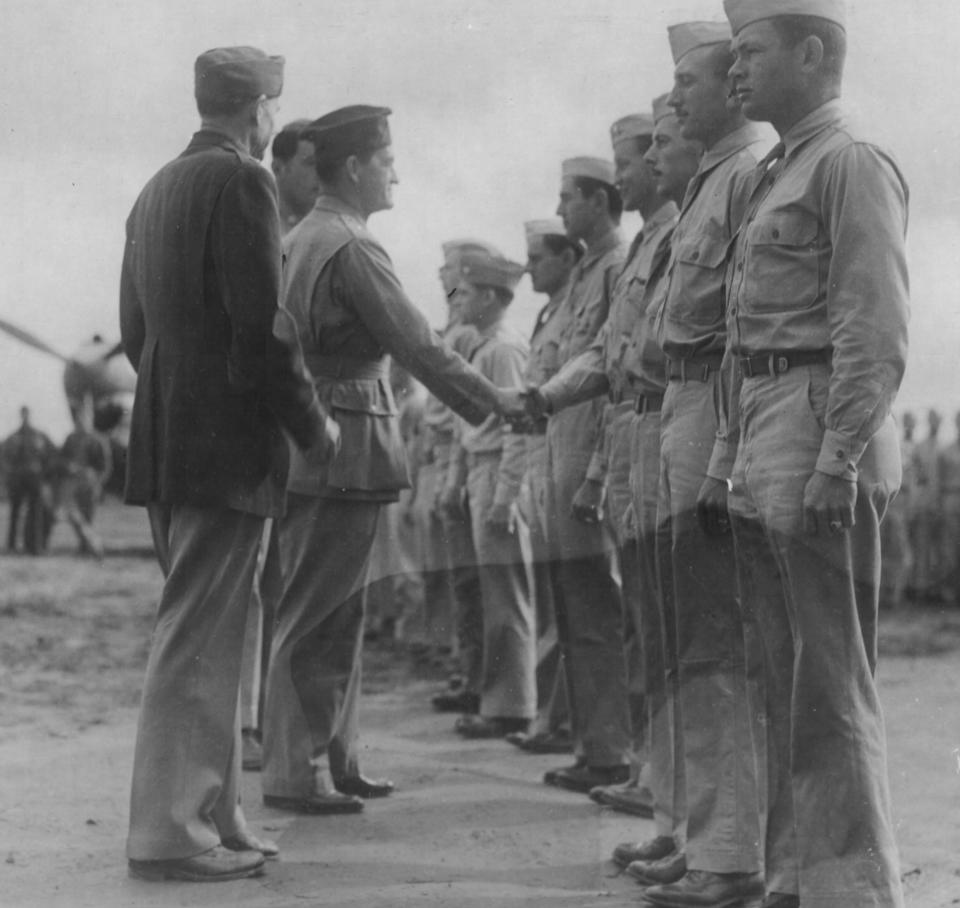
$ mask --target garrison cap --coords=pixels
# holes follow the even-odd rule
[[[644,137],[652,137],[654,126],[654,122],[651,116],[647,114],[630,114],[615,121],[610,127],[611,143],[615,146],[620,142],[633,138]]]
[[[732,36],[729,24],[725,22],[705,21],[695,21],[676,24],[668,27],[668,36],[673,60],[675,64],[690,51],[699,47],[722,43],[730,43]]]
[[[592,179],[614,186],[615,182],[615,168],[612,162],[604,159],[586,156],[582,156],[563,160],[561,168],[561,178],[575,178],[580,177]]]
[[[552,236],[567,238],[566,231],[561,218],[557,217],[543,219],[531,220],[524,223],[525,235],[527,240],[539,237]]]
[[[657,123],[665,117],[675,113],[674,109],[668,104],[669,93],[664,93],[653,100],[652,105],[654,122]]]
[[[470,249],[462,251],[460,256],[459,271],[461,278],[476,286],[500,288],[512,292],[525,272],[525,267],[502,256],[479,250]]]
[[[812,16],[828,20],[845,29],[846,25],[846,6],[844,0],[724,0],[724,9],[734,34],[747,25],[760,20],[789,15]]]
[[[455,268],[459,267],[460,256],[466,251],[472,251],[485,252],[493,256],[502,257],[502,253],[494,246],[481,240],[472,238],[458,238],[442,243],[442,247],[445,263]]]
[[[227,103],[253,100],[261,96],[275,97],[281,94],[283,83],[284,56],[270,56],[255,47],[241,46],[210,49],[199,55],[195,62],[195,97],[198,103]]]
[[[358,155],[373,152],[392,143],[387,118],[391,113],[390,108],[365,105],[352,105],[338,109],[315,120],[304,131],[304,137],[314,142],[317,161],[331,163],[343,161],[352,155]]]

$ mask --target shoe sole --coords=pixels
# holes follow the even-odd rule
[[[355,803],[348,802],[343,805],[333,805],[320,807],[299,802],[293,803],[282,800],[277,800],[264,796],[263,803],[265,807],[303,815],[347,815],[363,812],[363,802]]]
[[[211,875],[207,874],[194,873],[181,869],[169,867],[157,867],[128,864],[128,875],[134,879],[150,882],[179,881],[188,882],[226,882],[260,876],[264,874],[266,868],[262,862],[254,867],[227,873]]]

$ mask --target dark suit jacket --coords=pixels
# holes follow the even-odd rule
[[[281,265],[280,231],[274,177],[228,138],[211,130],[200,130],[182,154],[159,171],[145,187],[129,215],[120,294],[121,335],[125,351],[138,374],[128,457],[126,501],[138,504],[153,502],[228,507],[266,516],[282,513],[288,450],[281,428],[287,429],[297,444],[306,448],[317,439],[323,415],[295,345],[274,336],[274,320],[286,317],[277,310]]]

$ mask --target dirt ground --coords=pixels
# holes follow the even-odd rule
[[[649,836],[651,824],[599,809],[584,797],[547,788],[539,782],[542,772],[564,759],[523,755],[499,741],[466,744],[451,732],[452,717],[434,714],[424,705],[437,681],[400,646],[375,646],[367,653],[363,728],[365,772],[393,777],[399,787],[393,798],[369,804],[362,816],[335,818],[296,818],[262,807],[257,775],[244,774],[244,799],[253,830],[278,839],[283,855],[260,879],[210,886],[138,883],[127,878],[123,853],[136,709],[160,581],[143,513],[109,502],[99,516],[109,555],[102,563],[76,558],[69,528],[57,526],[51,554],[41,558],[0,555],[0,907],[9,908],[239,905],[273,908],[301,905],[400,908],[407,906],[557,906],[614,908],[641,903],[640,890],[605,860],[616,842]],[[908,904],[917,908],[960,906],[960,609],[917,608],[883,616],[880,674],[890,748],[890,773]]]

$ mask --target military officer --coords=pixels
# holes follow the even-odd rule
[[[637,319],[651,262],[676,214],[676,206],[658,194],[653,175],[644,157],[652,142],[653,118],[646,114],[634,114],[617,120],[611,128],[616,180],[625,210],[636,210],[644,217],[644,226],[630,246],[623,269],[615,280],[608,318],[593,343],[539,389],[539,397],[552,413],[606,392],[610,402],[604,410],[603,425],[594,450],[582,501],[574,507],[597,507],[605,500],[616,539],[622,586],[625,626],[629,628],[631,716],[634,741],[631,778],[627,784],[599,788],[590,793],[595,800],[644,816],[651,816],[650,793],[639,784],[640,770],[646,755],[646,706],[644,700],[646,678],[642,662],[639,600],[650,592],[640,589],[639,554],[634,524],[626,519],[630,504],[630,445],[636,396],[625,381],[624,360]]]
[[[676,623],[668,571],[661,575],[657,569],[657,550],[661,412],[666,385],[666,359],[657,341],[657,328],[666,294],[670,243],[687,185],[697,171],[703,149],[700,142],[683,138],[679,121],[665,94],[653,101],[655,128],[653,143],[646,155],[659,197],[671,201],[672,218],[659,226],[657,242],[638,304],[638,313],[624,358],[625,384],[635,399],[630,455],[631,519],[638,537],[640,590],[639,611],[647,720],[648,779],[656,834],[649,840],[619,844],[613,853],[613,860],[647,883],[676,878],[684,866],[685,816],[682,752],[677,756],[678,735],[674,733],[677,710]]]
[[[851,127],[839,103],[846,43],[843,0],[724,0],[734,35],[733,88],[748,118],[772,123],[781,140],[757,170],[745,217],[730,260],[727,310],[730,360],[738,360],[729,418],[722,427],[701,498],[706,523],[721,519],[728,485],[744,608],[755,617],[763,641],[765,710],[767,722],[766,908],[903,905],[886,770],[884,729],[875,682],[879,565],[878,522],[901,477],[897,439],[890,409],[904,371],[907,349],[906,184],[891,157]]]
[[[299,119],[289,123],[274,137],[271,148],[271,169],[277,182],[279,212],[282,232],[286,234],[309,212],[315,202],[319,189],[313,144],[303,132],[310,120]]]
[[[56,448],[46,434],[36,429],[31,423],[29,407],[23,406],[20,410],[21,426],[4,440],[0,449],[10,505],[7,547],[10,552],[16,551],[21,509],[25,507],[23,535],[25,552],[38,555],[44,548],[43,488],[44,478],[49,471]]]
[[[337,416],[343,439],[341,454],[331,458],[318,451],[292,455],[287,513],[278,527],[284,582],[272,648],[265,705],[263,791],[266,805],[306,813],[354,812],[363,806],[359,798],[389,795],[392,784],[363,778],[357,762],[357,726],[363,615],[362,592],[379,510],[409,484],[405,454],[386,373],[387,353],[469,422],[480,424],[500,402],[497,389],[439,340],[400,286],[387,254],[365,226],[370,214],[392,207],[392,190],[396,180],[386,108],[356,105],[335,110],[310,125],[322,191],[312,212],[286,236],[282,306],[291,315],[319,394]]]
[[[674,87],[667,102],[676,110],[683,138],[700,140],[706,148],[697,173],[688,185],[673,238],[666,298],[658,328],[658,339],[667,359],[667,385],[661,416],[661,475],[658,526],[662,529],[658,559],[669,580],[676,629],[678,693],[677,735],[682,744],[686,818],[685,875],[678,880],[658,882],[644,896],[657,904],[727,904],[727,899],[747,899],[762,890],[758,772],[747,692],[745,633],[738,602],[730,534],[708,538],[697,522],[696,501],[710,458],[719,417],[720,366],[725,344],[724,275],[727,246],[739,227],[760,144],[759,128],[746,122],[738,108],[729,104],[730,31],[725,23],[687,22],[671,26],[668,32],[674,63]]]
[[[287,321],[277,307],[282,263],[275,180],[259,163],[271,136],[283,79],[283,59],[249,47],[214,49],[198,56],[195,66],[195,94],[202,125],[182,155],[159,170],[140,194],[127,221],[120,291],[120,328],[125,352],[138,375],[129,446],[125,497],[128,503],[146,505],[165,579],[145,677],[134,761],[127,853],[131,875],[148,879],[227,880],[260,874],[265,854],[276,854],[276,846],[250,835],[239,802],[239,675],[247,608],[264,517],[278,516],[283,507],[288,446],[282,428],[301,446],[323,454],[336,445],[338,430],[322,409],[304,371],[296,346],[273,336]]]
[[[538,640],[537,677],[538,713],[529,733],[518,732],[507,735],[507,740],[524,750],[533,753],[570,753],[572,746],[565,676],[557,632],[553,591],[553,570],[548,542],[547,510],[546,418],[540,418],[526,432],[526,471],[519,501],[522,515],[529,531],[532,584],[536,611]],[[572,270],[583,254],[582,244],[567,237],[561,218],[555,217],[529,221],[524,224],[527,247],[527,269],[534,292],[548,294],[548,300],[535,319],[523,381],[524,387],[538,387],[556,372],[562,320],[556,316],[567,291]]]
[[[457,722],[456,731],[468,738],[502,737],[508,733],[525,731],[536,710],[535,666],[536,662],[536,626],[519,539],[512,524],[511,506],[518,496],[525,465],[526,447],[523,435],[513,432],[501,416],[493,414],[479,426],[461,425],[460,436],[471,528],[482,597],[483,657],[480,716],[465,715]],[[503,321],[524,268],[490,253],[461,251],[456,299],[462,322],[476,329],[478,340],[469,362],[499,388],[515,388],[521,381],[527,357],[527,344]]]
[[[613,576],[614,545],[594,503],[588,501],[576,516],[573,505],[581,499],[602,422],[603,401],[592,399],[549,416],[547,428],[547,521],[557,625],[562,648],[577,763],[547,772],[545,782],[585,793],[595,786],[625,782],[630,772],[627,761],[630,739],[619,590]],[[558,336],[557,365],[561,366],[591,345],[608,315],[614,281],[623,264],[625,251],[619,229],[623,203],[615,185],[614,165],[609,161],[592,157],[576,157],[562,162],[560,200],[557,211],[570,238],[584,243],[586,251],[573,270],[567,295],[556,315]]]

